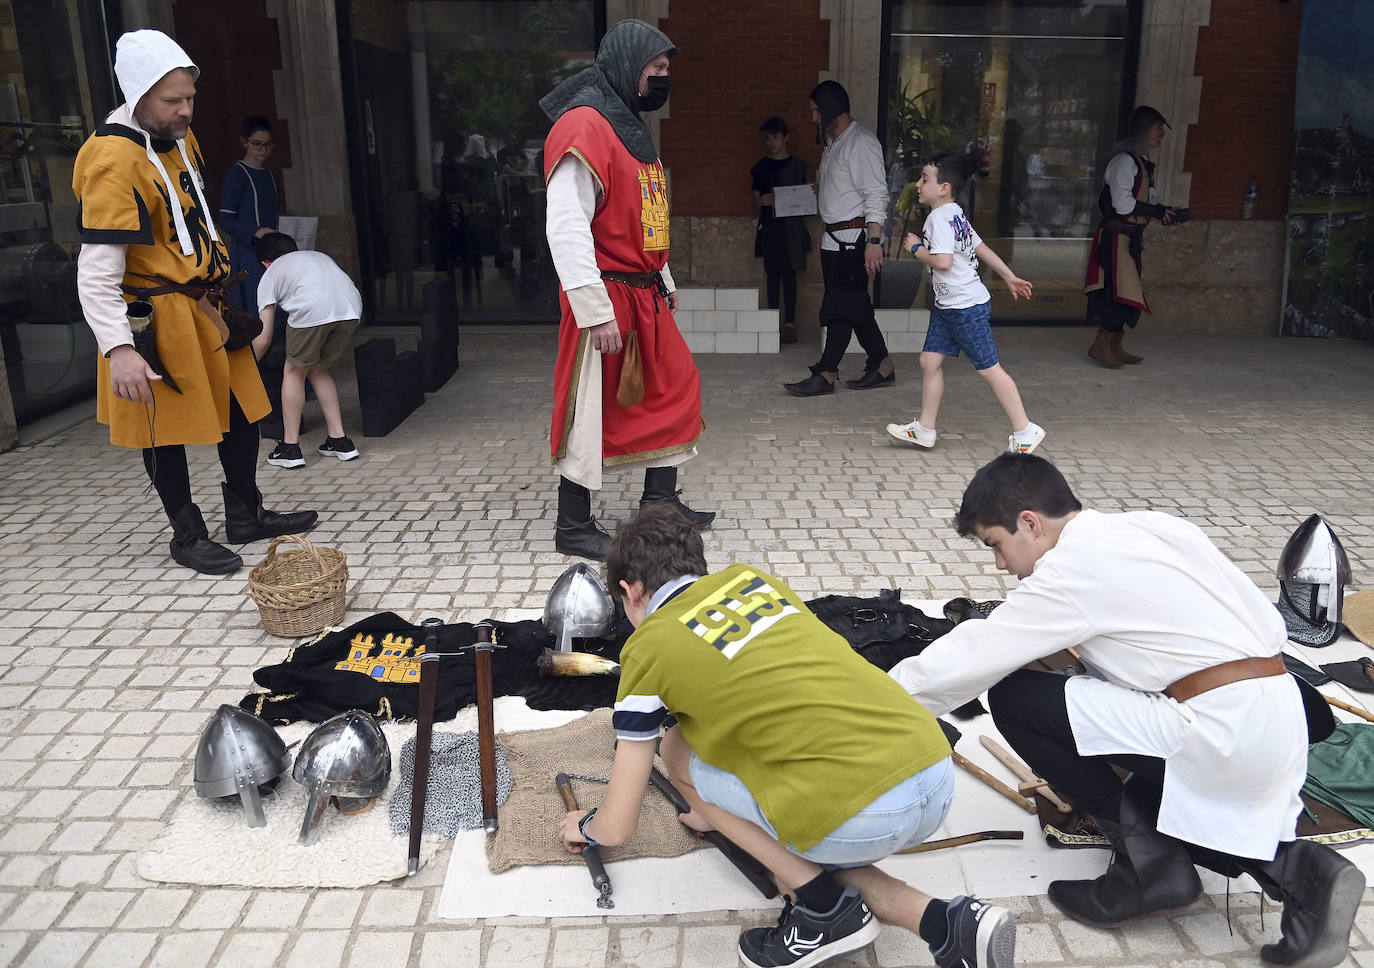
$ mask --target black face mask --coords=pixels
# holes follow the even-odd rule
[[[650,75],[647,79],[648,92],[638,95],[638,104],[639,110],[647,112],[655,111],[662,107],[668,100],[670,91],[670,77],[665,75]]]

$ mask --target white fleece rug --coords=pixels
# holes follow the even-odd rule
[[[514,868],[495,876],[487,869],[484,833],[464,830],[454,842],[437,914],[440,918],[535,917],[599,917],[605,915],[651,915],[773,908],[779,902],[766,900],[716,850],[708,849],[669,859],[639,859],[607,865],[616,908],[608,911],[595,907],[596,893],[585,867],[551,865]],[[954,802],[947,820],[932,840],[990,829],[1024,831],[1022,841],[989,841],[914,855],[892,857],[877,866],[933,896],[950,897],[959,894],[996,898],[1043,895],[1053,879],[1097,877],[1106,868],[1106,850],[1050,848],[1045,842],[1037,818],[1020,809],[970,775],[959,770]],[[973,720],[955,722],[963,734],[958,751],[1013,788],[1017,781],[982,745],[978,737],[987,733],[1007,747],[986,714]],[[1370,651],[1351,636],[1346,636],[1325,650],[1305,650],[1290,643],[1288,651],[1313,665],[1357,657]],[[498,704],[496,719],[498,732],[557,725],[556,714],[523,712],[516,720]],[[1341,850],[1374,883],[1374,843]],[[1326,693],[1374,710],[1374,696],[1359,696],[1334,683],[1321,687]],[[1208,871],[1198,870],[1208,894],[1226,894],[1227,879]],[[941,616],[943,601],[911,601],[929,615]],[[1247,876],[1229,883],[1232,894],[1258,890]],[[1337,709],[1337,719],[1356,719]],[[514,621],[529,615],[501,616]]]
[[[400,749],[415,733],[415,724],[381,724],[392,753],[392,782],[368,812],[346,816],[329,807],[315,827],[310,844],[302,847],[297,841],[308,798],[305,788],[293,781],[288,770],[272,794],[263,800],[267,826],[250,829],[238,798],[223,800],[204,799],[187,790],[165,830],[137,855],[137,873],[146,879],[159,882],[275,888],[306,887],[360,887],[405,877],[407,871],[408,837],[394,835],[389,824],[389,803],[400,779]],[[470,705],[453,720],[435,725],[435,732],[462,733],[476,729],[476,708]],[[306,737],[315,724],[297,723],[277,730],[289,747]],[[431,863],[445,837],[427,834],[421,844],[420,866]],[[532,715],[521,699],[497,701],[514,721]],[[559,714],[549,714],[546,725],[557,725]]]

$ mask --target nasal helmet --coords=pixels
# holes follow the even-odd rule
[[[1343,589],[1351,577],[1349,561],[1339,540],[1320,515],[1313,513],[1297,528],[1284,547],[1277,568],[1280,590],[1279,607],[1291,640],[1316,647],[1328,645],[1340,636]]]
[[[335,716],[315,728],[302,743],[294,763],[293,778],[308,789],[309,798],[298,841],[302,846],[309,842],[312,827],[319,819],[330,798],[334,796],[365,799],[377,796],[386,789],[391,775],[392,761],[389,745],[376,720],[364,711],[353,709]]]
[[[611,630],[615,612],[614,603],[600,575],[585,563],[579,563],[570,567],[556,580],[547,600],[544,615],[545,626],[557,640],[557,648],[561,651],[571,651],[572,639],[603,636]]]
[[[255,715],[230,704],[222,704],[211,717],[202,731],[196,755],[194,771],[194,788],[199,796],[209,798],[236,796],[240,799],[250,827],[263,827],[266,823],[261,797],[264,792],[269,792],[291,765],[291,757],[283,741],[270,724]]]

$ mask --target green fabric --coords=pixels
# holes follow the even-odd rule
[[[862,808],[901,781],[949,756],[950,747],[934,718],[886,673],[867,662],[807,609],[801,596],[777,579],[741,564],[699,579],[648,616],[622,649],[620,696],[656,696],[677,717],[687,741],[705,762],[735,774],[748,787],[783,843],[805,851]]]
[[[1339,810],[1368,827],[1374,827],[1374,723],[1341,723],[1327,740],[1313,745],[1309,751],[1308,778],[1302,790],[1313,797]]]

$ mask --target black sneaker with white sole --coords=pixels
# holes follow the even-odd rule
[[[358,458],[359,452],[349,437],[328,438],[317,448],[320,455],[337,457],[340,461],[346,461]]]
[[[957,896],[949,902],[946,914],[948,933],[945,944],[938,950],[931,949],[937,968],[1013,968],[1016,925],[1012,915],[1005,909],[964,896]]]
[[[817,913],[787,900],[775,928],[752,928],[741,934],[739,942],[740,953],[744,964],[753,968],[807,968],[865,948],[878,937],[880,925],[855,888],[851,886],[846,888],[835,908],[825,913]]]
[[[284,468],[298,468],[306,465],[302,452],[298,443],[288,444],[283,442],[279,442],[266,461],[271,465]]]

